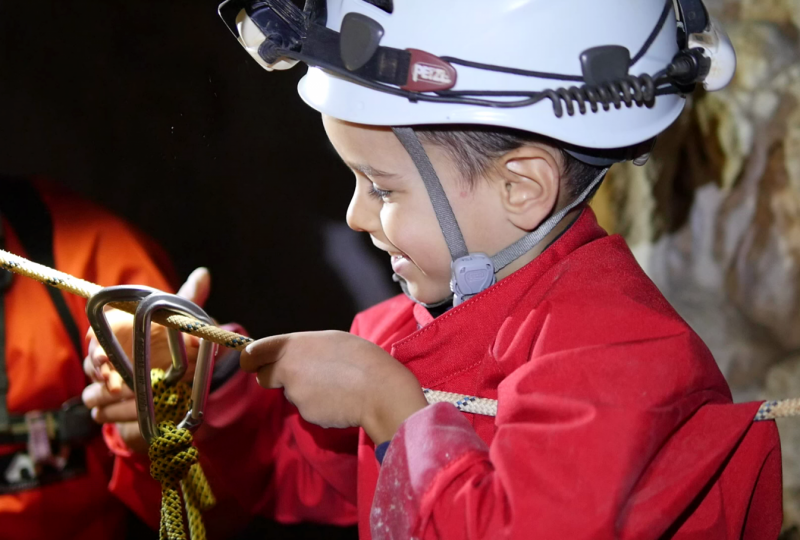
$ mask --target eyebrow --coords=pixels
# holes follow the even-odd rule
[[[364,175],[369,177],[382,178],[389,178],[396,177],[396,174],[380,170],[366,164],[354,163],[345,162],[346,165],[353,170],[359,172]]]

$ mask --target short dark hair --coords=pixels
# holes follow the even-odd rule
[[[545,144],[556,149],[561,154],[562,176],[566,181],[567,193],[571,200],[579,196],[601,172],[604,168],[587,164],[568,154],[558,142],[546,137],[517,129],[475,125],[433,125],[414,127],[421,141],[438,146],[447,151],[457,164],[464,177],[472,185],[475,179],[486,172],[494,160],[509,152],[531,143]]]

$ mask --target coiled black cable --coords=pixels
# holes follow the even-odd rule
[[[634,106],[653,106],[656,94],[656,84],[652,76],[644,74],[637,76],[631,76],[597,85],[584,85],[580,87],[573,86],[568,88],[549,89],[541,92],[552,102],[555,116],[559,118],[563,116],[565,107],[569,116],[574,116],[576,104],[581,115],[587,114],[587,103],[593,113],[598,112],[600,105],[607,112],[612,105],[618,110],[624,105],[630,108]]]
[[[652,75],[644,74],[636,76],[630,75],[600,84],[565,87],[535,91],[517,90],[447,90],[428,92],[413,91],[359,75],[346,69],[337,59],[307,55],[300,51],[289,49],[277,49],[277,55],[301,61],[311,66],[322,68],[343,78],[380,92],[405,98],[412,102],[429,102],[459,104],[498,108],[513,108],[531,106],[548,99],[552,102],[555,117],[563,117],[565,107],[568,116],[574,116],[577,110],[583,115],[590,109],[594,114],[602,107],[607,112],[612,105],[616,108],[639,106],[653,107],[657,96],[681,93],[682,89],[674,83],[671,77],[665,77],[669,68]],[[476,62],[443,55],[442,60],[472,68],[544,79],[584,82],[584,76],[539,72]],[[659,20],[640,51],[630,61],[630,67],[644,56],[663,28],[673,7],[672,0],[664,0],[665,4]]]
[[[624,105],[628,107],[637,106],[654,106],[656,96],[675,93],[675,89],[669,86],[669,79],[664,76],[665,70],[653,76],[646,74],[626,77],[598,85],[585,85],[535,91],[447,91],[437,92],[438,96],[452,100],[469,99],[473,102],[479,101],[475,98],[519,97],[524,99],[513,101],[496,101],[480,100],[482,104],[497,107],[516,107],[534,104],[545,99],[550,99],[556,117],[563,117],[565,108],[569,116],[574,116],[576,109],[581,114],[585,114],[590,110],[594,113],[598,112],[601,106],[607,112],[612,105],[618,110]]]

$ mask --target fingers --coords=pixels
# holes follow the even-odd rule
[[[112,393],[120,392],[124,388],[128,387],[124,385],[124,381],[121,375],[107,364],[106,364],[100,369],[104,369],[108,373],[103,374],[106,379],[106,386],[108,390]]]
[[[89,408],[103,407],[115,403],[126,400],[130,400],[133,396],[133,392],[126,386],[122,386],[118,391],[110,391],[104,383],[93,383],[85,388],[82,394],[82,399],[85,405]]]
[[[283,388],[283,383],[279,378],[276,364],[269,364],[259,369],[256,373],[256,377],[258,384],[264,388]]]
[[[115,403],[102,407],[92,409],[92,417],[98,423],[109,423],[132,422],[137,420],[137,412],[135,400],[128,400],[117,403]]]
[[[88,378],[93,382],[104,383],[111,392],[119,391],[124,385],[124,381],[121,375],[112,366],[108,357],[99,345],[96,340],[92,340],[89,345],[89,354],[84,360],[84,371]]]
[[[102,374],[100,372],[95,366],[90,356],[88,356],[84,359],[83,366],[85,375],[93,382],[103,382]]]
[[[85,342],[87,342],[91,345],[92,341],[96,341],[96,335],[92,327],[89,327],[89,328],[84,338]]]
[[[136,404],[131,390],[124,386],[118,391],[110,391],[105,384],[95,383],[85,388],[82,395],[83,402],[90,410],[93,418],[97,423],[136,422],[137,415]]]
[[[99,353],[92,351],[90,353],[84,360],[84,371],[87,377],[94,382],[107,382],[109,373],[112,371],[108,358],[98,346]]]
[[[243,371],[251,373],[257,372],[264,366],[275,363],[285,354],[290,342],[291,335],[279,335],[258,340],[249,344],[241,354],[240,359],[240,365]]]
[[[142,436],[137,422],[120,422],[116,424],[117,431],[122,439],[129,448],[135,452],[145,455],[147,455],[149,446]]]
[[[211,280],[210,274],[207,268],[201,267],[194,270],[189,276],[185,282],[180,288],[177,295],[187,299],[202,307],[210,294]]]
[[[88,356],[92,361],[95,367],[99,368],[102,364],[109,363],[109,359],[104,350],[99,343],[95,338],[90,341],[88,345]]]

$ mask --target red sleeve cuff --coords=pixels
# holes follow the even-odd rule
[[[370,524],[373,537],[388,537],[403,538],[413,536],[425,503],[426,494],[445,471],[457,468],[471,455],[478,453],[488,455],[488,448],[475,432],[470,423],[459,410],[450,403],[439,403],[427,407],[415,413],[404,422],[392,440],[384,458],[379,477],[370,517]]]

